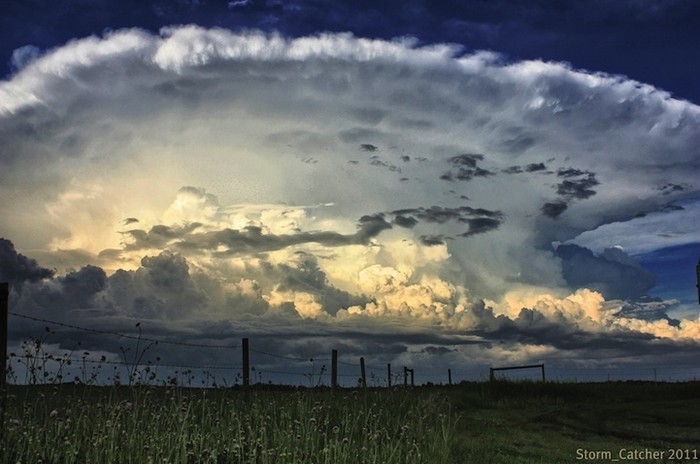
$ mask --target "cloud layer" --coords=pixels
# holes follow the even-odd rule
[[[700,146],[700,109],[647,85],[614,76],[577,71],[564,64],[533,61],[509,63],[492,53],[464,54],[454,45],[420,47],[410,40],[385,41],[356,38],[348,34],[328,34],[289,40],[280,36],[184,26],[164,29],[158,36],[139,30],[124,30],[72,42],[32,60],[0,87],[0,206],[13,221],[2,221],[0,234],[10,239],[2,248],[3,272],[17,284],[17,309],[36,314],[52,310],[69,318],[91,309],[116,324],[131,318],[155,321],[162,330],[182,331],[206,338],[213,324],[241,323],[246,330],[330,333],[356,347],[393,333],[392,344],[416,330],[425,333],[431,347],[465,345],[462,355],[493,359],[493,342],[590,354],[599,345],[628,354],[658,341],[671,353],[680,341],[697,343],[698,321],[666,318],[667,301],[656,311],[636,311],[655,282],[606,232],[612,225],[640,219],[640,213],[663,216],[667,223],[698,209]],[[700,242],[696,227],[674,234],[674,244]],[[597,254],[576,241],[580,234],[590,242],[595,238]]]

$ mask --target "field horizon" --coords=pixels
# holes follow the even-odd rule
[[[88,435],[114,446],[109,462],[275,462],[373,462],[458,463],[691,462],[700,459],[697,438],[700,434],[700,382],[650,382],[642,381],[577,383],[514,381],[499,380],[492,382],[462,382],[458,384],[384,388],[317,388],[254,384],[247,392],[240,387],[209,389],[177,386],[98,386],[67,384],[26,386],[8,385],[8,411],[4,421],[3,453],[14,462],[102,462],[107,456],[90,447]],[[257,440],[256,449],[250,448],[250,440]],[[51,445],[55,439],[63,446]]]

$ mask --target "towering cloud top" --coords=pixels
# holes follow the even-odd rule
[[[72,42],[34,58],[0,87],[0,208],[11,220],[0,223],[0,234],[60,273],[59,278],[5,244],[7,270],[41,295],[43,285],[75,295],[58,298],[66,311],[101,305],[127,315],[167,320],[240,317],[240,313],[359,324],[373,317],[428,322],[432,326],[512,338],[519,343],[545,343],[563,350],[564,341],[551,335],[557,330],[693,338],[694,322],[669,322],[661,312],[637,311],[655,280],[617,245],[629,235],[617,233],[614,224],[626,224],[644,234],[650,217],[662,216],[666,224],[699,212],[700,108],[644,84],[616,76],[581,71],[564,64],[538,61],[508,62],[492,52],[466,54],[453,44],[423,47],[413,40],[368,40],[341,33],[289,39],[280,35],[183,26],[166,28],[156,35],[140,30],[124,30]],[[671,234],[674,245],[700,242],[699,229],[679,221]],[[665,241],[655,231],[647,249]],[[25,294],[26,309],[42,306]]]

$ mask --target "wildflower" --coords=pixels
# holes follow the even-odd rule
[[[133,409],[133,403],[127,400],[125,400],[120,403],[125,410],[130,411]]]
[[[332,430],[334,434],[338,435],[337,434],[339,433],[340,429],[338,426],[334,426]]]
[[[349,443],[349,439],[348,437],[344,437],[342,440],[343,445],[344,444],[348,444]]]
[[[58,416],[59,414],[59,412],[55,409],[54,409],[49,413],[49,417],[53,418]]]

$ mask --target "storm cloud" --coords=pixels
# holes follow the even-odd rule
[[[230,229],[202,232],[194,232],[203,225],[194,223],[178,228],[161,225],[155,226],[147,232],[140,230],[133,230],[126,232],[133,240],[124,248],[128,251],[146,249],[171,247],[174,249],[212,251],[222,255],[250,254],[280,250],[296,245],[315,243],[330,247],[367,244],[369,240],[383,231],[392,227],[381,215],[365,215],[358,220],[358,231],[354,234],[341,234],[334,232],[303,232],[281,235],[266,233],[258,226],[247,226],[240,230]]]
[[[43,279],[54,277],[54,271],[41,267],[36,260],[27,257],[22,254],[17,252],[12,241],[0,237],[0,263],[3,263],[0,267],[0,282],[8,282],[19,286],[22,282],[27,281],[34,282]]]
[[[649,290],[654,287],[655,281],[654,275],[628,256],[625,252],[618,248],[609,248],[599,255],[595,255],[591,250],[572,244],[558,246],[555,254],[562,259],[563,276],[569,285],[575,288],[585,287],[599,291],[607,298],[611,299],[634,300],[646,295]]]
[[[346,34],[326,34],[290,39],[274,34],[183,26],[164,28],[159,34],[130,29],[74,41],[26,61],[0,88],[0,208],[14,220],[0,223],[0,233],[15,243],[1,242],[4,278],[26,282],[14,308],[33,314],[61,314],[70,320],[94,313],[124,329],[137,319],[150,320],[161,334],[191,333],[205,339],[218,326],[269,333],[332,334],[353,350],[393,333],[385,342],[402,361],[437,351],[400,341],[415,331],[426,333],[426,345],[448,348],[463,336],[477,336],[457,354],[440,350],[442,357],[493,359],[505,355],[490,343],[510,340],[528,358],[569,349],[590,353],[585,341],[625,353],[624,340],[638,347],[662,339],[667,350],[698,339],[697,321],[635,318],[625,309],[653,289],[654,279],[618,248],[612,225],[633,223],[638,212],[666,212],[666,226],[652,234],[671,233],[668,225],[699,212],[697,202],[683,203],[683,211],[663,206],[690,200],[700,193],[700,108],[653,87],[618,76],[577,70],[564,63],[508,60],[492,52],[467,53],[452,44],[421,46],[414,39],[369,40]],[[595,253],[574,242],[592,236],[608,250]],[[289,341],[290,350],[307,355],[315,342]],[[700,231],[687,229],[675,239],[681,243],[698,242]],[[58,264],[55,274],[31,259],[37,256]]]

